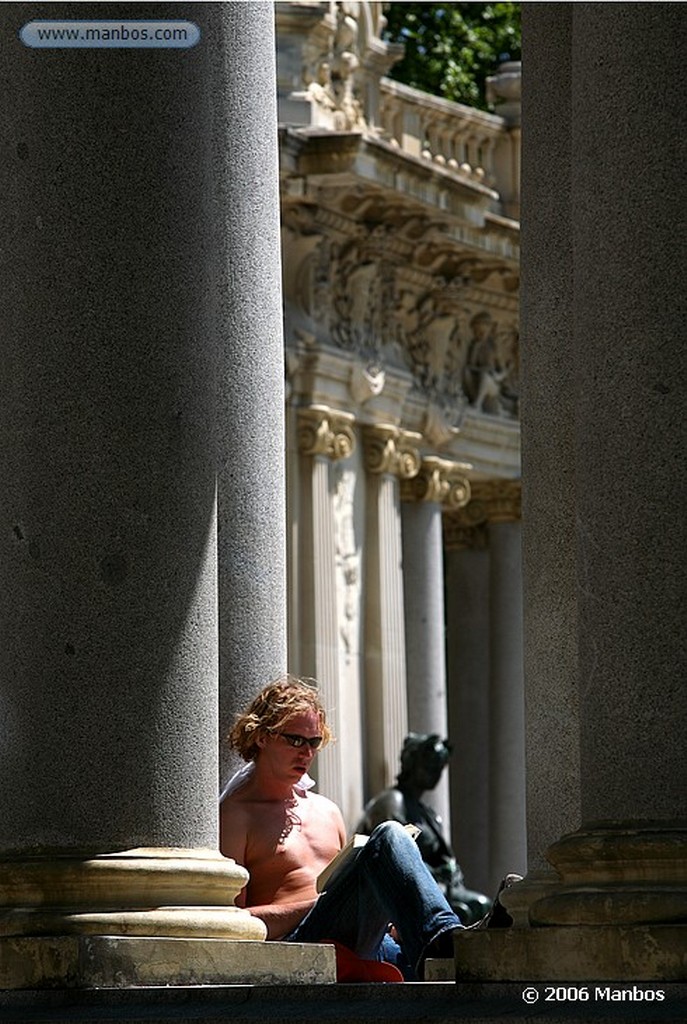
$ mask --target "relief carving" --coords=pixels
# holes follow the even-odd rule
[[[366,244],[370,236],[337,243],[324,238],[318,249],[319,256],[313,282],[313,309],[316,316],[327,325],[331,340],[342,349],[357,354],[363,366],[371,369],[371,377],[376,378],[373,388],[378,388],[386,356],[392,355],[396,344],[394,327],[387,311],[393,306],[395,282],[393,266],[371,249],[379,244],[379,238],[373,238],[373,245]]]
[[[355,402],[360,405],[382,393],[385,383],[385,372],[379,364],[373,363],[364,364],[357,360],[352,367],[349,383],[349,391]]]
[[[498,330],[490,314],[482,310],[471,319],[472,337],[468,351],[463,377],[464,389],[471,407],[491,415],[517,417],[519,410],[519,341],[517,328],[512,326]]]
[[[462,390],[461,377],[464,347],[458,312],[453,301],[440,291],[420,295],[404,288],[400,293],[396,306],[397,334],[419,389],[425,393],[428,400],[424,434],[432,445],[439,447],[449,442],[458,431],[465,407],[465,397]]]
[[[398,235],[389,224],[349,223],[340,217],[340,223],[316,227],[308,222],[306,239],[293,250],[307,269],[307,285],[302,269],[296,277],[291,272],[289,295],[298,294],[300,305],[324,331],[319,335],[354,357],[349,383],[350,395],[360,405],[383,391],[386,370],[394,366],[411,369],[416,388],[426,400],[423,434],[431,446],[440,449],[450,443],[460,430],[467,407],[489,415],[517,419],[519,415],[519,340],[516,322],[506,320],[500,307],[498,321],[487,308],[475,310],[474,299],[467,300],[464,274],[448,280],[442,277],[429,278],[411,265],[399,262]]]
[[[336,470],[333,506],[334,510],[334,531],[336,552],[337,585],[339,596],[338,606],[340,610],[339,629],[346,653],[350,654],[356,651],[358,646],[358,619],[359,615],[361,579],[360,568],[360,551],[356,543],[354,517],[354,497],[356,474],[352,469]]]
[[[312,34],[305,52],[305,65],[303,69],[303,78],[307,94],[320,115],[313,120],[336,131],[348,131],[360,129],[364,126],[363,110],[357,94],[356,73],[361,64],[359,19],[360,15],[360,3],[355,0],[344,0],[334,5],[333,13],[325,17]]]

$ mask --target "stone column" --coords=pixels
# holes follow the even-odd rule
[[[4,299],[0,377],[0,447],[2,528],[0,532],[0,729],[0,988],[96,987],[256,979],[255,960],[244,946],[242,964],[235,960],[236,938],[263,939],[264,925],[232,905],[248,874],[217,852],[217,578],[216,455],[213,439],[218,362],[215,176],[212,151],[212,100],[220,94],[216,71],[223,35],[236,11],[202,5],[193,11],[202,39],[191,51],[95,50],[29,51],[18,42],[18,29],[35,16],[35,5],[16,4],[3,11],[3,105],[6,146],[0,202],[6,230],[0,284]],[[101,19],[100,5],[52,7],[53,16]],[[146,18],[146,5],[120,5],[118,18]],[[179,18],[175,5],[154,4],[148,17]],[[262,969],[274,973],[274,955],[259,941]]]
[[[219,411],[220,459],[219,493],[220,707],[220,781],[223,785],[236,763],[225,742],[236,711],[241,710],[264,684],[286,672],[286,552],[284,386],[284,361],[282,323],[278,165],[273,6],[265,3],[222,4],[226,46],[222,54],[223,100],[215,129],[215,145],[222,181],[220,214],[223,229],[222,322]]]
[[[572,242],[569,229],[572,214],[570,167],[572,142],[568,120],[559,116],[561,103],[570,106],[571,62],[570,33],[573,7],[550,4],[547,20],[541,11],[531,42],[544,77],[557,82],[556,90],[541,91],[539,112],[529,120],[530,146],[524,157],[537,161],[539,149],[552,145],[556,155],[539,184],[540,199],[524,213],[523,237],[533,250],[542,252],[542,260],[523,263],[523,284],[533,308],[539,309],[535,337],[523,347],[522,403],[536,410],[538,429],[531,430],[526,419],[523,456],[523,500],[525,520],[547,524],[538,530],[523,529],[524,657],[526,692],[528,872],[522,923],[528,922],[527,902],[538,898],[539,889],[555,882],[556,876],[544,853],[557,837],[576,828],[581,820],[579,725],[577,672],[578,602],[576,570],[574,440],[576,398],[574,384],[573,298],[574,294]],[[546,219],[533,212],[541,206],[547,209]],[[551,570],[555,566],[555,599],[553,594]],[[546,274],[541,273],[541,262],[546,262]]]
[[[673,43],[681,28],[680,11],[672,5],[627,5],[613,17],[605,4],[579,4],[562,19],[545,5],[526,5],[524,206],[542,219],[527,244],[526,272],[541,285],[525,296],[523,340],[540,377],[523,406],[523,447],[551,444],[562,455],[555,471],[574,481],[574,501],[564,535],[563,559],[546,561],[552,525],[536,492],[547,486],[554,468],[548,460],[525,481],[532,494],[525,523],[529,534],[526,600],[547,581],[550,612],[540,603],[538,620],[527,625],[554,634],[562,603],[573,609],[577,643],[561,645],[559,673],[551,679],[552,701],[575,679],[579,704],[579,820],[545,852],[560,877],[546,894],[528,904],[529,925],[508,938],[467,943],[459,958],[468,976],[669,981],[685,979],[685,845],[684,767],[687,726],[681,688],[684,677],[684,518],[682,421],[685,384],[680,240],[674,217],[685,205],[683,162],[676,153],[674,127],[682,118],[681,65]],[[560,313],[571,323],[570,351],[555,361],[539,354],[552,310],[545,292],[551,257],[561,246],[564,256],[553,264],[552,293],[567,275],[572,300]],[[561,217],[561,204],[548,205],[551,175],[556,176],[564,130],[571,168],[566,182],[573,217]],[[564,45],[572,102],[560,105],[551,118],[551,54]],[[551,395],[561,396],[555,419],[548,410]],[[570,564],[575,575],[575,606],[570,600]]]
[[[395,426],[379,424],[364,429],[364,444],[368,495],[367,499],[365,625],[366,721],[368,761],[367,770],[367,793],[371,795],[390,785],[396,776],[403,739],[407,733],[406,662],[403,599],[402,546],[400,511],[399,480],[414,477],[420,469],[420,456],[413,444],[419,436],[402,432]]]
[[[446,608],[449,734],[454,749],[451,765],[451,806],[452,844],[469,886],[485,893],[489,892],[489,636],[489,556],[486,524],[481,520],[474,524],[467,519],[471,509],[469,504],[465,509],[444,516],[444,543],[446,563]]]
[[[446,686],[446,663],[442,507],[460,508],[469,502],[470,484],[464,474],[465,467],[434,457],[424,457],[417,476],[401,484],[404,600],[407,671],[408,725],[411,732],[448,736],[448,716]],[[447,838],[450,834],[449,773],[447,769],[437,786],[424,797],[442,818]]]
[[[302,485],[299,567],[301,630],[300,642],[302,671],[317,681],[337,743],[331,745],[319,756],[316,766],[319,789],[341,807],[345,802],[346,755],[350,756],[350,748],[346,742],[345,702],[340,683],[339,617],[334,513],[330,475],[332,461],[348,458],[354,450],[353,415],[333,411],[325,407],[315,406],[298,410],[298,442],[304,461]]]
[[[470,701],[465,710],[476,713],[475,730],[467,744],[476,765],[482,765],[479,782],[481,797],[479,804],[465,792],[465,797],[488,840],[483,849],[488,852],[487,863],[481,865],[484,891],[492,894],[505,873],[526,871],[525,768],[525,741],[522,654],[522,616],[520,538],[520,481],[472,481],[472,499],[465,509],[451,517],[451,543],[454,548],[488,546],[488,557],[481,562],[481,575],[471,586],[482,584],[476,595],[478,604],[471,614],[482,614],[482,627],[463,643],[477,664],[475,693],[460,697],[460,703]],[[473,573],[480,551],[472,550]],[[462,671],[459,664],[456,669],[459,680]],[[462,553],[462,562],[467,562],[467,553]],[[464,732],[471,728],[466,722]]]
[[[525,753],[525,726],[522,625],[522,581],[520,507],[520,481],[500,481],[475,490],[476,501],[485,508],[488,525],[490,558],[490,821],[489,892],[493,892],[504,875],[510,872],[525,873],[527,868]]]

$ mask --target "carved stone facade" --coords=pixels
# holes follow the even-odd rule
[[[288,468],[291,509],[290,668],[312,674],[325,671],[329,678],[317,680],[333,706],[340,743],[321,755],[321,782],[353,825],[365,800],[395,778],[404,730],[420,727],[412,717],[448,722],[448,708],[432,719],[430,689],[450,704],[460,679],[447,677],[443,652],[421,682],[422,653],[428,644],[444,649],[420,624],[423,617],[409,574],[432,599],[444,590],[443,554],[423,544],[429,526],[445,554],[456,546],[458,534],[475,546],[489,546],[487,523],[519,515],[519,198],[519,132],[516,66],[505,66],[490,87],[497,102],[511,103],[504,114],[487,114],[407,88],[384,77],[403,49],[383,41],[384,19],[380,2],[277,3],[285,349],[290,431]],[[484,659],[494,642],[484,633]]]

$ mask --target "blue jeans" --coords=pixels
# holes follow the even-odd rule
[[[389,821],[378,826],[358,855],[339,875],[295,929],[286,936],[284,941],[313,943],[328,939],[340,942],[364,959],[381,959],[390,945],[385,937],[391,922],[395,925],[404,956],[416,976],[420,976],[425,950],[439,935],[463,926],[437,886],[422,858],[416,843],[398,822]]]

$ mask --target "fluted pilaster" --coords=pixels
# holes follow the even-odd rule
[[[298,409],[298,444],[303,460],[301,476],[301,515],[299,561],[300,567],[301,664],[303,673],[317,680],[338,743],[330,746],[319,756],[316,770],[321,791],[345,809],[346,795],[344,756],[348,748],[345,739],[347,727],[340,673],[340,628],[343,611],[340,607],[336,560],[336,529],[331,467],[333,462],[349,458],[355,449],[354,415],[334,411],[323,405]]]
[[[399,480],[414,478],[420,468],[420,455],[415,445],[419,437],[389,425],[373,425],[365,428],[363,433],[365,465],[367,472],[367,531],[365,634],[367,722],[369,758],[367,784],[370,793],[379,791],[389,785],[396,775],[402,743],[408,728],[408,714],[406,694],[406,662]]]

